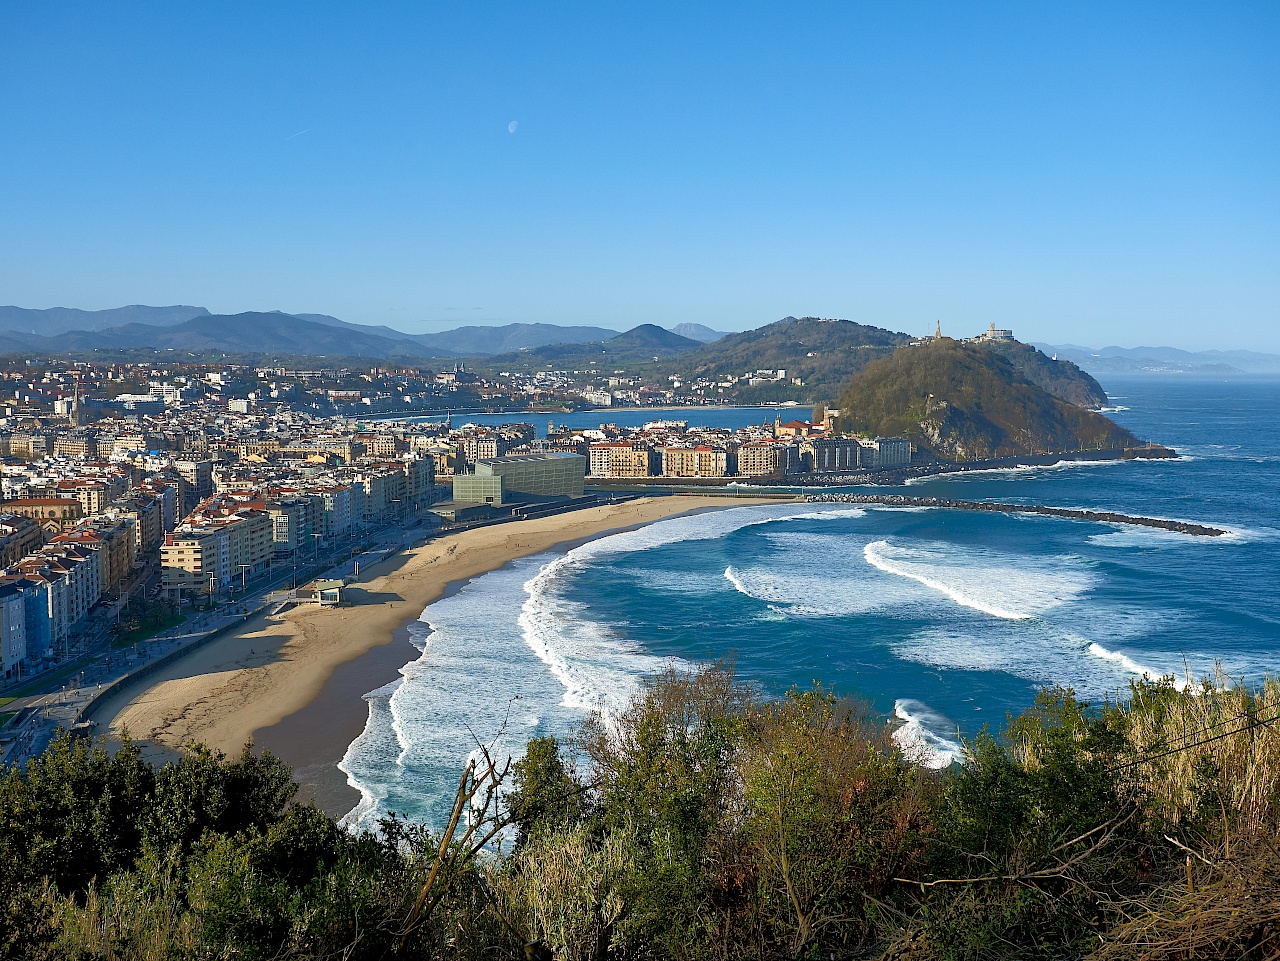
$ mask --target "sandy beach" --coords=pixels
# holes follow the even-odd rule
[[[369,568],[346,591],[352,606],[328,609],[296,607],[276,617],[256,616],[235,633],[218,639],[99,704],[92,715],[102,731],[118,738],[125,730],[154,761],[170,759],[185,745],[197,741],[231,754],[252,739],[292,764],[304,797],[334,814],[346,813],[357,797],[335,766],[364,724],[367,710],[360,695],[395,678],[397,669],[417,656],[402,628],[452,585],[499,568],[515,559],[683,513],[768,502],[754,498],[667,495],[466,531],[436,539]]]

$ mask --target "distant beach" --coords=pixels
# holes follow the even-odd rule
[[[398,669],[418,654],[405,638],[404,627],[451,587],[522,557],[684,513],[766,502],[761,498],[724,496],[666,496],[475,529],[445,536],[362,571],[360,581],[349,587],[350,608],[295,608],[280,615],[254,617],[237,632],[197,650],[98,705],[92,715],[102,731],[117,739],[126,730],[147,756],[158,761],[174,758],[185,743],[198,742],[234,755],[249,739],[293,765],[303,800],[313,800],[332,815],[343,815],[360,798],[335,766],[363,727],[368,712],[361,695],[396,678]]]

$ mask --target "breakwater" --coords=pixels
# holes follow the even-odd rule
[[[818,503],[867,504],[894,507],[923,507],[973,511],[1034,514],[1098,522],[1154,528],[1187,535],[1216,537],[1225,535],[1228,531],[1189,522],[1123,514],[1116,512],[984,501],[968,501],[934,497],[841,493],[808,494],[806,501]]]

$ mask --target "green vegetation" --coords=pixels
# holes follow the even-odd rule
[[[476,368],[489,371],[538,369],[549,365],[582,369],[594,363],[604,372],[618,370],[651,386],[669,387],[669,375],[679,375],[685,383],[685,393],[696,380],[735,381],[730,394],[743,404],[790,401],[813,402],[836,396],[851,374],[912,340],[908,335],[844,320],[790,317],[754,330],[729,334],[705,345],[647,324],[602,343],[554,345],[483,359]],[[736,379],[757,370],[786,370],[787,380],[754,387]]]
[[[1060,399],[1080,407],[1093,408],[1106,406],[1108,401],[1105,391],[1093,377],[1070,361],[1051,359],[1033,346],[1014,340],[977,341],[976,344],[1005,358],[1020,376]]]
[[[1047,690],[997,736],[985,732],[968,745],[968,762],[939,773],[919,766],[864,706],[819,688],[765,700],[720,665],[654,677],[618,719],[587,724],[571,747],[540,738],[514,767],[495,765],[486,753],[464,772],[449,829],[439,836],[390,818],[378,836],[347,834],[313,807],[295,805],[288,769],[268,755],[227,759],[196,746],[179,762],[154,770],[128,744],[113,756],[63,737],[25,769],[0,775],[0,956],[25,959],[388,958],[727,959],[731,958],[1094,959],[1272,958],[1280,949],[1280,730],[1280,684],[1181,692],[1168,682],[1135,685],[1127,706],[1089,706],[1063,690]],[[505,829],[511,833],[500,856],[482,852]]]
[[[844,320],[790,317],[754,330],[729,334],[692,354],[678,358],[681,370],[696,377],[718,378],[738,376],[761,369],[786,369],[788,379],[798,377],[805,383],[798,396],[783,398],[814,401],[835,396],[850,376],[874,360],[888,356],[896,348],[911,342],[908,335]],[[747,388],[742,396],[750,398],[752,389]]]
[[[185,618],[178,611],[176,603],[169,599],[161,598],[152,601],[140,601],[132,603],[122,616],[118,624],[113,646],[119,648],[126,647],[147,639],[182,622]]]
[[[1008,359],[987,347],[945,339],[897,350],[890,356],[869,365],[851,381],[839,400],[843,429],[883,436],[905,436],[944,459],[967,461],[1009,456],[1095,449],[1135,448],[1143,445],[1135,436],[1101,415],[1061,400],[1024,378]]]

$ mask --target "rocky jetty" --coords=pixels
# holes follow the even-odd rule
[[[1098,522],[1154,528],[1187,535],[1216,537],[1225,535],[1228,531],[1188,522],[1124,514],[1115,512],[983,501],[968,501],[934,497],[841,493],[823,493],[806,496],[808,502],[863,504],[897,507],[928,507],[960,510],[1043,515]]]

